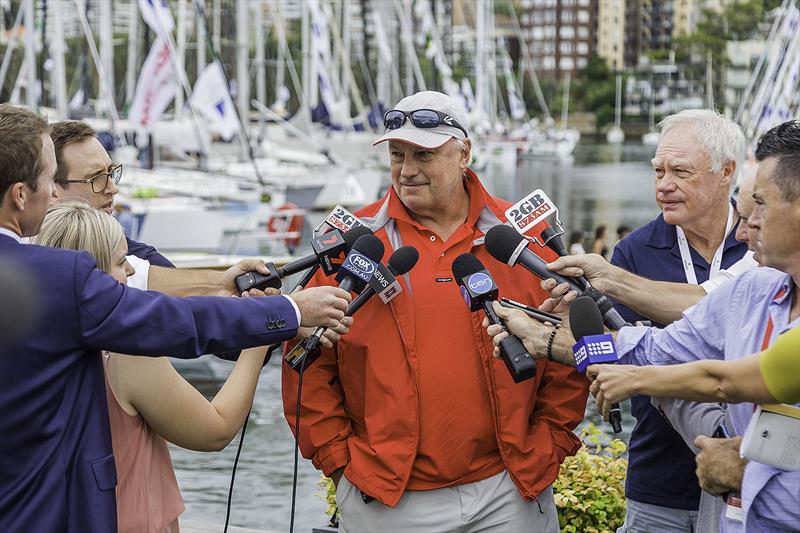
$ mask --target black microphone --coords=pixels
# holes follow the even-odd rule
[[[403,246],[395,251],[390,257],[384,270],[383,265],[380,265],[369,284],[350,304],[347,309],[345,315],[350,317],[363,306],[370,298],[376,294],[380,294],[389,297],[388,293],[392,290],[392,286],[395,282],[395,278],[402,276],[409,272],[416,264],[419,258],[418,250],[412,246]]]
[[[611,336],[606,334],[603,325],[603,318],[596,302],[589,295],[582,295],[571,303],[569,313],[570,328],[574,338],[578,341],[573,348],[577,370],[582,373],[590,364],[615,363],[618,358]],[[615,433],[621,433],[621,410],[618,403],[613,403],[609,413],[609,420]]]
[[[548,226],[541,232],[540,237],[543,243],[560,256],[567,256],[569,254],[560,236],[561,234],[553,226]]]
[[[541,232],[540,237],[545,244],[558,255],[562,257],[570,255],[565,246],[557,230],[550,225]],[[587,279],[583,276],[579,276],[575,278],[584,291],[588,289],[591,285]]]
[[[499,291],[493,279],[478,258],[471,254],[466,253],[458,256],[454,261],[452,267],[453,275],[460,287],[461,293],[472,312],[483,309],[491,324],[504,325],[492,307],[492,302],[497,300]],[[517,337],[510,335],[501,341],[499,347],[501,356],[515,383],[523,381],[534,377],[536,373],[536,365],[534,360]]]
[[[579,282],[574,279],[562,276],[549,270],[546,262],[528,249],[528,240],[508,225],[498,224],[490,229],[486,234],[485,241],[487,251],[496,259],[511,266],[520,265],[542,279],[553,278],[559,283],[567,283],[571,289],[579,294],[587,294],[598,302],[606,325],[611,329],[619,329],[628,324],[613,307],[609,299],[586,282],[587,288],[583,288]]]
[[[384,244],[371,233],[363,235],[357,239],[339,270],[336,279],[339,283],[339,287],[349,292],[361,292],[375,272],[382,258],[384,251]],[[308,339],[304,339],[285,355],[284,360],[292,368],[297,371],[308,367],[321,353],[318,346],[313,350],[306,350],[306,343]],[[317,328],[316,333],[321,329]]]
[[[345,316],[351,316],[356,312],[371,298],[377,294],[381,295],[386,303],[400,292],[399,285],[395,278],[408,273],[416,264],[419,258],[419,254],[416,248],[412,246],[403,246],[394,252],[390,257],[386,267],[379,265],[369,283],[353,301],[348,306],[345,312]],[[317,348],[326,327],[318,327],[313,334],[303,341],[305,350],[311,351]]]
[[[280,288],[282,284],[281,279],[311,267],[322,268],[326,275],[330,275],[338,271],[345,254],[350,250],[357,239],[363,235],[373,233],[370,229],[363,226],[357,226],[343,234],[338,230],[333,230],[311,240],[313,254],[290,262],[282,267],[277,267],[272,263],[267,263],[270,274],[264,275],[256,271],[247,272],[236,277],[235,282],[239,293],[255,288],[262,290],[266,288]],[[312,272],[308,277],[314,276]]]

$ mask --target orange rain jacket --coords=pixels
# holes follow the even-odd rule
[[[327,475],[344,466],[347,479],[362,491],[389,506],[395,506],[405,490],[416,454],[419,435],[416,373],[419,366],[415,349],[413,306],[406,278],[400,278],[404,291],[387,305],[375,296],[356,315],[351,330],[331,349],[324,349],[319,359],[304,372],[299,443],[302,454]],[[483,355],[483,371],[489,393],[497,442],[501,459],[522,496],[530,500],[554,482],[564,456],[575,454],[581,442],[572,431],[583,418],[588,394],[588,380],[571,368],[540,358],[535,378],[515,384],[502,361],[492,358],[493,344],[481,324],[483,313],[471,313],[473,330],[454,333],[473,336]],[[489,255],[481,239],[475,240],[472,251],[490,270],[502,296],[538,305],[546,296],[539,286],[539,280],[521,267],[504,266]],[[385,244],[387,258],[397,246],[397,231],[387,213],[389,196],[395,194],[391,186],[385,198],[356,212]],[[467,172],[485,198],[485,205],[476,224],[482,233],[505,220],[504,213],[511,203],[489,196],[472,170]],[[284,364],[282,380],[284,414],[294,433],[298,374]],[[335,285],[336,281],[318,274],[309,285]],[[550,261],[556,256],[547,249],[541,256]],[[442,324],[442,334],[448,334],[447,324]]]

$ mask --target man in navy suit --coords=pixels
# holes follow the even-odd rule
[[[25,273],[35,312],[12,338],[0,340],[0,532],[32,531],[107,532],[116,531],[115,493],[116,471],[113,457],[100,349],[124,353],[192,357],[213,351],[226,351],[270,344],[294,337],[300,325],[338,326],[350,296],[340,289],[258,298],[197,297],[184,299],[128,288],[96,268],[89,253],[22,244],[20,238],[37,234],[51,199],[56,165],[54,150],[46,122],[27,110],[0,104],[0,272]],[[2,286],[9,282],[5,275],[0,282],[0,293],[7,293]]]

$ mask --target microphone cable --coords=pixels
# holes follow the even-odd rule
[[[303,360],[300,367],[299,372],[297,396],[295,414],[295,435],[294,458],[293,470],[292,493],[290,519],[289,533],[293,533],[295,513],[297,481],[299,461],[299,444],[300,424],[301,396],[304,370],[305,366],[305,356],[303,356]]]
[[[244,439],[250,415],[252,411],[252,401],[251,406],[244,421],[232,470],[226,506],[226,515],[223,533],[227,533],[228,530],[232,503],[232,497],[236,472],[242,449]],[[274,352],[282,343],[272,345],[268,348],[265,354],[265,359],[262,368],[269,363]]]

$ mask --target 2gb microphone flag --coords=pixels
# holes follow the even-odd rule
[[[534,237],[534,235],[528,235],[528,232],[538,224],[554,214],[557,216],[558,211],[555,205],[549,198],[543,190],[537,189],[526,196],[518,202],[511,206],[505,213],[508,223],[517,231],[521,234],[527,236]]]
[[[615,348],[612,335],[608,334],[602,334],[600,335],[588,335],[581,338],[578,342],[574,344],[572,349],[574,358],[578,372],[583,373],[589,365],[605,363],[616,363],[618,359],[618,355]]]
[[[340,230],[344,233],[356,226],[367,226],[361,220],[348,210],[342,206],[337,204],[324,220],[325,223],[332,228]]]

